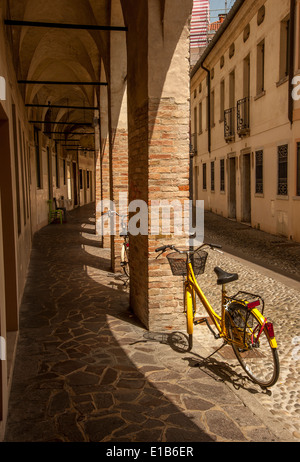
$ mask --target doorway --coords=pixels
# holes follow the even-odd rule
[[[235,157],[231,157],[230,159],[229,157],[229,179],[228,183],[229,187],[229,204],[228,217],[231,218],[236,219],[236,159]]]
[[[242,221],[246,223],[251,223],[251,164],[250,153],[242,155],[242,186]]]
[[[50,150],[48,146],[47,149],[47,160],[48,178],[48,197],[50,201],[52,198],[52,180],[51,163]]]
[[[73,191],[74,203],[74,207],[78,205],[78,197],[77,180],[77,166],[75,162],[74,161],[72,165],[73,167]]]

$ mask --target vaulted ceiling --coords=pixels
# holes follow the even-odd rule
[[[7,0],[6,28],[11,39],[14,63],[18,80],[25,104],[30,105],[29,116],[41,121],[45,120],[58,122],[54,130],[62,131],[69,131],[81,126],[83,132],[88,123],[92,124],[95,114],[93,107],[99,108],[100,100],[100,87],[107,84],[107,78],[109,74],[110,44],[110,34],[115,32],[110,30],[102,30],[98,26],[110,27],[112,22],[118,21],[118,26],[125,29],[122,13],[112,19],[112,11],[122,12],[119,0]]]

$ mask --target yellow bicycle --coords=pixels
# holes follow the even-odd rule
[[[217,250],[222,247],[214,244],[203,244],[195,250],[179,250],[173,245],[165,245],[156,249],[156,252],[161,252],[158,257],[167,250],[173,250],[167,256],[173,275],[185,277],[184,284],[184,309],[186,316],[187,330],[189,341],[189,351],[193,345],[193,334],[195,325],[205,322],[216,339],[224,339],[224,345],[228,344],[232,346],[234,352],[240,364],[251,379],[262,387],[271,387],[277,382],[279,375],[279,360],[277,348],[277,343],[272,322],[269,322],[263,314],[264,310],[264,301],[260,296],[241,291],[233,296],[227,296],[226,284],[238,280],[238,274],[226,272],[217,266],[214,270],[217,276],[217,284],[222,286],[221,316],[217,314],[214,310],[201,289],[196,277],[204,273],[208,253],[202,249],[206,248]],[[197,299],[199,299],[206,310],[213,324],[214,330],[209,323],[207,317],[196,319]],[[259,312],[258,306],[262,307]]]

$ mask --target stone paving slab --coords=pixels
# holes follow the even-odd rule
[[[92,233],[94,222],[91,205],[70,213],[68,224],[48,226],[35,235],[31,262],[20,313],[20,331],[9,408],[5,442],[238,442],[268,442],[295,441],[292,434],[298,427],[289,423],[289,417],[297,413],[298,386],[295,382],[297,378],[290,377],[292,364],[288,360],[282,381],[271,397],[257,389],[238,369],[236,363],[216,355],[206,359],[214,347],[215,340],[200,328],[197,334],[193,351],[187,352],[187,342],[184,332],[148,332],[131,313],[128,304],[128,290],[122,277],[109,272],[109,252],[100,248],[97,237]],[[202,278],[212,297],[219,297],[212,279],[210,266]],[[249,277],[248,269],[240,264],[239,269],[248,281],[259,282],[268,293],[268,287],[255,272]],[[281,398],[285,392],[292,396],[292,389],[295,395],[290,410],[286,399],[286,408],[282,408]],[[300,293],[289,291],[290,303],[296,306]],[[281,336],[289,329],[284,317],[277,316],[276,321],[286,329]],[[223,255],[227,265],[236,264],[231,257]],[[213,266],[217,254],[213,254],[209,264]],[[290,342],[283,339],[283,348],[288,347]],[[279,305],[276,312],[281,313]]]

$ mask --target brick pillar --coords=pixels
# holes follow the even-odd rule
[[[184,210],[184,202],[189,200],[189,23],[192,6],[192,0],[176,0],[163,4],[157,0],[149,2],[140,2],[136,17],[131,20],[129,16],[128,48],[129,162],[129,202],[138,199],[145,201],[149,208],[149,224],[148,235],[130,236],[130,305],[148,329],[177,328],[184,328],[183,303],[183,288],[180,278],[172,276],[167,259],[162,257],[156,261],[155,247],[168,243],[187,247],[188,230],[180,236],[175,235],[172,229],[167,235],[160,231],[155,235],[150,234],[150,224],[153,201],[165,200],[170,202],[177,200]]]

